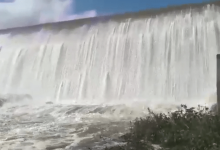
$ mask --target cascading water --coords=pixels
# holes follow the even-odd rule
[[[21,92],[33,94],[40,94],[44,97],[55,98],[60,100],[65,99],[73,99],[79,101],[86,99],[93,101],[98,101],[106,99],[113,100],[144,99],[148,100],[153,99],[167,99],[184,100],[192,98],[201,98],[215,91],[215,58],[219,45],[219,37],[220,17],[219,12],[212,7],[207,7],[201,13],[193,12],[157,16],[154,18],[145,18],[134,20],[126,20],[119,22],[110,21],[106,23],[99,23],[93,26],[84,26],[70,31],[63,29],[59,33],[48,30],[40,37],[36,38],[37,33],[16,35],[1,35],[2,47],[0,55],[0,91],[6,93]]]
[[[216,55],[220,48],[220,12],[218,6],[208,6],[198,10],[188,10],[148,18],[139,18],[133,19],[125,18],[120,21],[110,21],[76,27],[74,22],[66,22],[66,29],[56,24],[49,30],[44,26],[40,29],[34,27],[18,30],[0,31],[0,94],[30,94],[38,101],[31,101],[31,105],[19,106],[4,105],[1,109],[0,119],[0,149],[18,148],[25,149],[50,149],[56,145],[63,148],[71,143],[76,146],[80,140],[85,138],[98,139],[100,133],[111,135],[124,132],[130,119],[144,114],[146,109],[142,104],[135,102],[158,103],[186,102],[195,103],[215,92],[216,78]],[[66,101],[71,102],[89,104],[113,103],[114,105],[64,105],[58,103]],[[41,106],[35,106],[35,102],[39,103],[39,99],[57,101],[58,104],[45,103]],[[68,150],[77,149],[88,146],[88,140],[77,147]],[[26,139],[24,143],[20,142],[12,143],[10,139]],[[128,106],[115,104],[120,103],[127,104],[134,101],[136,105]],[[164,107],[163,103],[158,108]]]

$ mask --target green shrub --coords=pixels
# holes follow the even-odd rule
[[[131,125],[130,131],[126,134],[121,137],[127,143],[122,147],[105,148],[107,150],[148,150],[155,149],[150,145],[155,144],[159,145],[163,148],[160,149],[183,150],[215,150],[220,149],[220,116],[212,114],[207,107],[200,106],[199,105],[197,109],[193,108],[188,109],[186,105],[181,105],[181,109],[172,113],[164,114],[163,113],[157,114],[153,112],[149,109],[149,115],[144,118],[139,118],[134,121]]]

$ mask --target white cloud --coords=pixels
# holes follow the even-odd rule
[[[97,12],[94,10],[89,10],[91,11],[87,11],[81,14],[75,14],[66,16],[60,19],[60,21],[68,20],[72,20],[82,18],[86,18],[93,17],[97,16]]]
[[[70,20],[85,17],[92,17],[96,16],[96,12],[94,11],[89,11],[86,13],[79,15],[77,15],[71,14],[73,7],[73,1],[71,0],[15,0],[15,2],[13,3],[0,3],[0,28],[9,28],[21,26],[26,26],[31,25],[48,22],[54,22],[66,20]]]

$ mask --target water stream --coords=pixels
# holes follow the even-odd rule
[[[26,129],[32,134],[32,142],[37,140],[33,131],[34,126],[36,132],[42,128],[45,124],[45,130],[53,126],[57,133],[61,133],[62,125],[67,122],[75,131],[77,125],[84,123],[85,128],[90,126],[105,123],[106,126],[113,121],[120,120],[127,120],[143,115],[145,109],[144,105],[149,106],[155,106],[160,109],[166,105],[174,106],[170,104],[183,103],[196,104],[206,99],[216,91],[216,55],[220,48],[220,17],[219,8],[212,6],[208,6],[199,12],[192,10],[182,13],[172,13],[164,15],[159,15],[152,18],[126,19],[119,21],[110,20],[107,22],[100,22],[93,25],[84,25],[80,27],[72,29],[61,29],[56,31],[44,27],[38,31],[16,34],[12,32],[0,35],[1,52],[0,53],[0,95],[11,94],[28,94],[32,96],[34,102],[31,101],[24,111],[30,118]],[[46,117],[47,123],[38,122],[33,125],[29,125],[31,116],[36,116],[43,113],[52,115]],[[17,107],[11,110],[11,105],[4,108],[5,110],[2,115],[8,115],[10,119],[17,114],[21,107]],[[52,101],[54,105],[45,105],[41,107],[33,108],[33,103],[43,103],[47,101]],[[38,146],[34,148],[41,148],[50,142],[38,142]],[[10,125],[11,129],[6,130],[11,134],[15,132],[12,128],[16,128],[15,125]],[[76,135],[67,137],[74,140],[81,132],[80,128]],[[1,131],[5,139],[8,135]],[[26,135],[26,133],[16,133],[16,135]],[[89,137],[92,133],[81,136]],[[77,114],[80,118],[77,123]],[[35,134],[39,134],[44,131],[40,131]],[[100,131],[98,128],[94,133]],[[120,132],[115,129],[115,133]]]

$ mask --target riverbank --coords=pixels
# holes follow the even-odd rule
[[[137,119],[131,124],[130,131],[126,134],[121,137],[125,143],[125,145],[108,148],[105,150],[151,150],[155,149],[152,144],[160,145],[159,149],[180,150],[187,150],[191,149],[198,150],[215,150],[220,149],[220,116],[215,114],[206,107],[202,106],[189,108],[185,105],[181,105],[181,109],[177,111],[170,113],[166,114],[160,113],[158,114],[153,112],[149,109],[149,115],[144,118]]]

